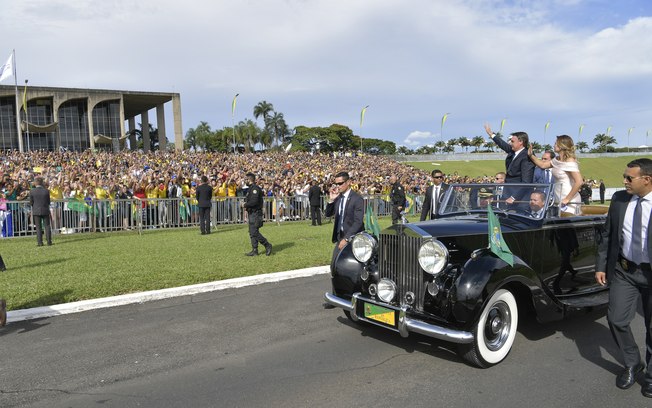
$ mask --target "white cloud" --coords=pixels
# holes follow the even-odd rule
[[[403,143],[407,146],[419,146],[423,145],[430,144],[434,138],[434,136],[431,132],[427,131],[413,131],[404,139]]]

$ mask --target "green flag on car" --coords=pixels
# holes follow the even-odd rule
[[[490,251],[511,266],[514,264],[514,258],[512,253],[505,241],[502,234],[500,224],[490,205],[487,205],[488,217],[488,238]]]

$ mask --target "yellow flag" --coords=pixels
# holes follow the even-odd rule
[[[506,125],[507,118],[503,118],[505,119],[502,119],[500,128],[499,132],[502,133],[505,123]]]
[[[24,89],[22,104],[23,109],[27,115],[27,107],[26,98],[27,88],[27,84],[26,82]]]
[[[441,122],[441,127],[443,128],[444,125],[446,121],[448,116],[451,113],[447,113],[443,115]]]
[[[235,95],[232,102],[232,116],[233,118],[236,106],[236,102],[237,98],[239,95],[239,93]]]
[[[366,111],[369,106],[369,104],[362,109],[360,117],[360,127],[364,126],[363,125],[363,122]]]

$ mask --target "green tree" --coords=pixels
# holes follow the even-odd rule
[[[615,138],[609,135],[605,134],[597,134],[594,138],[592,143],[598,147],[594,149],[597,152],[609,152],[615,150],[612,145],[617,143]]]
[[[396,154],[403,155],[410,155],[414,154],[414,151],[410,149],[405,146],[399,146],[396,152]]]
[[[484,144],[484,138],[481,136],[476,136],[471,140],[470,144],[475,147],[475,152],[478,152],[479,148]]]
[[[471,141],[466,137],[460,137],[457,142],[457,144],[466,150],[464,151],[468,153],[468,147],[472,146],[471,145]]]
[[[258,104],[254,106],[253,111],[254,118],[257,119],[262,116],[264,125],[263,128],[264,130],[269,132],[269,127],[268,120],[269,122],[270,113],[274,111],[274,105],[264,100],[258,103]]]
[[[446,145],[446,142],[440,140],[434,143],[435,150],[435,153],[439,152],[443,152]]]
[[[150,147],[150,151],[158,150],[159,146],[158,135],[158,129],[153,127],[152,124],[148,124],[149,129]],[[143,132],[142,127],[143,129],[142,123],[138,123],[139,129],[134,129],[129,132],[136,135],[136,141],[137,139],[136,147],[139,149],[144,149],[144,139]]]
[[[237,132],[242,135],[242,141],[244,145],[245,152],[249,152],[254,150],[255,144],[259,143],[261,139],[260,138],[261,130],[255,122],[250,119],[246,119],[239,122],[237,126]]]
[[[281,144],[290,133],[290,131],[285,121],[283,113],[277,112],[273,112],[273,115],[269,118],[268,123],[268,129],[272,134],[277,146],[280,146]]]
[[[584,152],[589,149],[589,147],[588,143],[584,141],[581,141],[576,144],[576,148],[581,152]]]
[[[532,149],[534,153],[538,153],[542,151],[543,149],[543,148],[540,143],[539,143],[535,141],[535,142],[530,143],[532,144]]]

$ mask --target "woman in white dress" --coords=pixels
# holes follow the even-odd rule
[[[532,152],[532,144],[528,149],[528,155],[534,164],[540,168],[545,169],[552,168],[552,174],[555,180],[553,187],[554,191],[555,201],[560,207],[562,215],[578,215],[581,202],[579,191],[583,181],[575,154],[575,147],[572,138],[566,135],[557,136],[553,149],[558,158],[555,158],[550,161],[544,161],[534,156]]]

